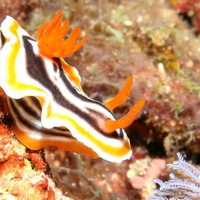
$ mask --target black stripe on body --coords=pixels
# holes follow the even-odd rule
[[[26,113],[32,116],[32,117],[38,120],[40,120],[41,116],[41,108],[39,101],[37,99],[33,97],[25,97],[27,98],[22,98],[15,101],[15,103],[16,101],[18,105],[21,105],[21,109],[25,110],[24,111],[24,112],[28,112]],[[38,106],[40,107],[36,106],[37,110],[37,113],[36,111],[32,105],[40,105]],[[27,100],[31,101],[28,104]],[[30,104],[31,102],[31,106]],[[38,114],[39,112],[40,114]]]
[[[39,133],[37,134],[44,134],[45,137],[53,135],[57,137],[65,137],[69,138],[74,139],[72,135],[70,133],[68,129],[64,128],[55,128],[49,129],[42,127],[40,120],[36,115],[32,115],[32,120],[28,119],[23,116],[26,116],[28,114],[30,115],[29,111],[31,110],[31,105],[30,105],[26,102],[30,102],[31,101],[26,101],[26,99],[23,100],[23,105],[21,100],[19,100],[8,98],[10,99],[8,99],[11,111],[14,116],[16,123],[19,121],[27,129],[33,130],[37,132]],[[23,110],[18,111],[20,110],[17,108],[23,108]],[[34,97],[26,97],[29,98],[36,98]],[[38,124],[37,126],[35,125]],[[34,121],[33,119],[34,117]],[[22,130],[23,132],[23,129]]]
[[[0,31],[0,35],[1,41],[0,48],[2,49],[6,41],[6,39],[3,34],[1,30]]]
[[[77,105],[77,106],[73,104],[69,101],[67,99],[67,95],[66,93],[64,97],[62,93],[62,88],[60,88],[52,82],[47,71],[49,66],[46,67],[41,56],[37,56],[33,51],[33,49],[32,45],[29,41],[29,37],[23,36],[24,46],[26,53],[26,59],[27,71],[30,76],[35,80],[39,82],[42,86],[48,89],[51,93],[56,103],[78,115],[98,132],[107,137],[112,138],[122,138],[123,140],[124,135],[122,131],[120,129],[120,134],[119,134],[115,131],[111,134],[106,133],[98,126],[97,121],[98,117],[103,119],[104,117],[101,113],[97,112],[94,109],[94,112],[96,116],[91,116],[90,112],[87,113],[83,111],[79,108],[81,105]],[[108,113],[110,111],[98,102],[90,99],[80,93],[74,85],[72,85],[64,73],[61,66],[60,60],[55,58],[54,61],[56,64],[57,69],[57,73],[59,73],[59,77],[62,81],[65,86],[70,92],[72,94],[77,98],[86,103],[99,104],[97,105],[102,107],[102,109],[107,109]]]

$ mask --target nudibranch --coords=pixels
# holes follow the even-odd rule
[[[67,64],[63,58],[69,56],[82,47],[86,40],[86,36],[80,39],[81,32],[79,27],[72,29],[68,38],[65,37],[68,32],[68,19],[63,24],[61,11],[56,14],[52,21],[41,26],[38,31],[37,40],[33,39],[12,17],[7,16],[1,24],[1,42],[2,44],[0,52],[0,86],[6,94],[8,106],[11,114],[14,120],[13,130],[17,138],[27,147],[33,150],[37,150],[46,146],[53,146],[78,153],[89,154],[95,157],[101,157],[106,160],[113,162],[120,162],[126,159],[129,159],[132,153],[129,140],[123,128],[129,126],[139,113],[144,105],[144,100],[140,100],[126,115],[119,119],[114,118],[113,110],[124,102],[132,87],[133,77],[128,78],[125,85],[119,93],[110,102],[103,104],[88,97],[84,92],[81,86],[81,80],[77,69]]]

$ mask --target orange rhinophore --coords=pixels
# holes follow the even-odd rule
[[[130,93],[132,86],[133,80],[133,76],[132,76],[128,78],[124,86],[114,98],[110,101],[104,104],[110,111],[112,111],[117,107],[125,102],[127,97]]]
[[[145,100],[141,99],[143,100],[141,100],[135,104],[129,112],[124,116],[120,119],[116,120],[107,120],[106,123],[106,129],[108,133],[111,133],[117,129],[121,128],[125,128],[129,126],[136,118],[141,111],[144,106],[145,102]]]

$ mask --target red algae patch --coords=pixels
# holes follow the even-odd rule
[[[50,200],[61,199],[71,199],[63,196],[60,190],[56,188],[54,182],[49,175],[47,164],[44,160],[41,151],[31,151],[24,146],[17,140],[12,131],[12,126],[7,126],[1,122],[0,125],[0,199],[12,199],[10,198],[19,199],[25,199],[29,200],[38,199],[46,199]],[[0,110],[0,118],[5,114],[2,108],[3,108],[1,103]]]

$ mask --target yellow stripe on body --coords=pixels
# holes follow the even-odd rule
[[[23,48],[23,44],[21,44],[21,39],[20,41],[21,34],[19,37],[19,31],[22,30],[25,32],[14,19],[10,18],[12,19],[12,23],[9,27],[9,30],[12,35],[13,33],[13,38],[5,38],[9,41],[15,41],[15,43],[12,43],[10,49],[9,47],[9,52],[5,58],[6,60],[5,65],[7,66],[2,66],[6,68],[1,70],[7,71],[6,72],[5,77],[7,86],[9,86],[9,89],[11,93],[20,93],[25,91],[23,90],[32,91],[37,91],[42,92],[42,90],[38,87],[31,85],[23,84],[18,78],[17,74],[21,71],[17,72],[16,65],[17,57],[21,51],[19,50]],[[7,94],[7,90],[3,90],[6,92]]]
[[[13,20],[13,22],[11,26],[9,28],[10,33],[12,33],[17,39],[17,40],[13,45],[12,43],[12,47],[10,49],[10,53],[8,55],[7,61],[7,65],[6,67],[8,68],[7,73],[7,83],[11,86],[16,86],[15,83],[17,82],[16,79],[16,74],[14,69],[13,68],[15,65],[17,55],[20,49],[20,39],[19,39],[17,31],[18,31],[20,27],[21,28],[17,22]]]
[[[70,141],[64,140],[57,141],[47,140],[35,140],[29,137],[26,133],[19,129],[17,125],[15,124],[13,128],[13,130],[16,136],[21,143],[32,150],[36,150],[40,149],[44,147],[51,146],[55,146],[63,150],[71,151],[77,153],[82,154],[86,154],[90,155],[94,158],[100,157],[92,150],[92,149],[86,146],[82,143],[77,140],[68,140]]]
[[[121,158],[126,157],[124,156],[130,155],[131,151],[130,143],[128,138],[122,142],[122,138],[121,141],[121,146],[114,146],[116,145],[111,143],[115,141],[112,141],[109,145],[108,142],[104,140],[105,141],[100,140],[94,133],[87,131],[87,127],[84,127],[80,126],[76,120],[65,115],[66,116],[61,115],[57,113],[51,113],[50,117],[50,122],[54,120],[51,120],[52,119],[58,119],[63,120],[64,124],[67,121],[70,126],[73,127],[73,130],[70,130],[70,127],[66,127],[71,131],[71,134],[76,138],[80,138],[84,137],[84,140],[86,140],[81,142],[86,143],[87,146],[92,147],[98,149],[97,151],[96,149],[97,154],[100,156],[101,153],[106,154],[110,157]],[[117,140],[118,139],[114,139],[110,138],[113,140]],[[110,139],[108,138],[104,138],[108,140]],[[91,144],[88,144],[88,140],[89,142]],[[104,158],[105,160],[105,156],[103,156]],[[86,141],[87,139],[87,143]]]

